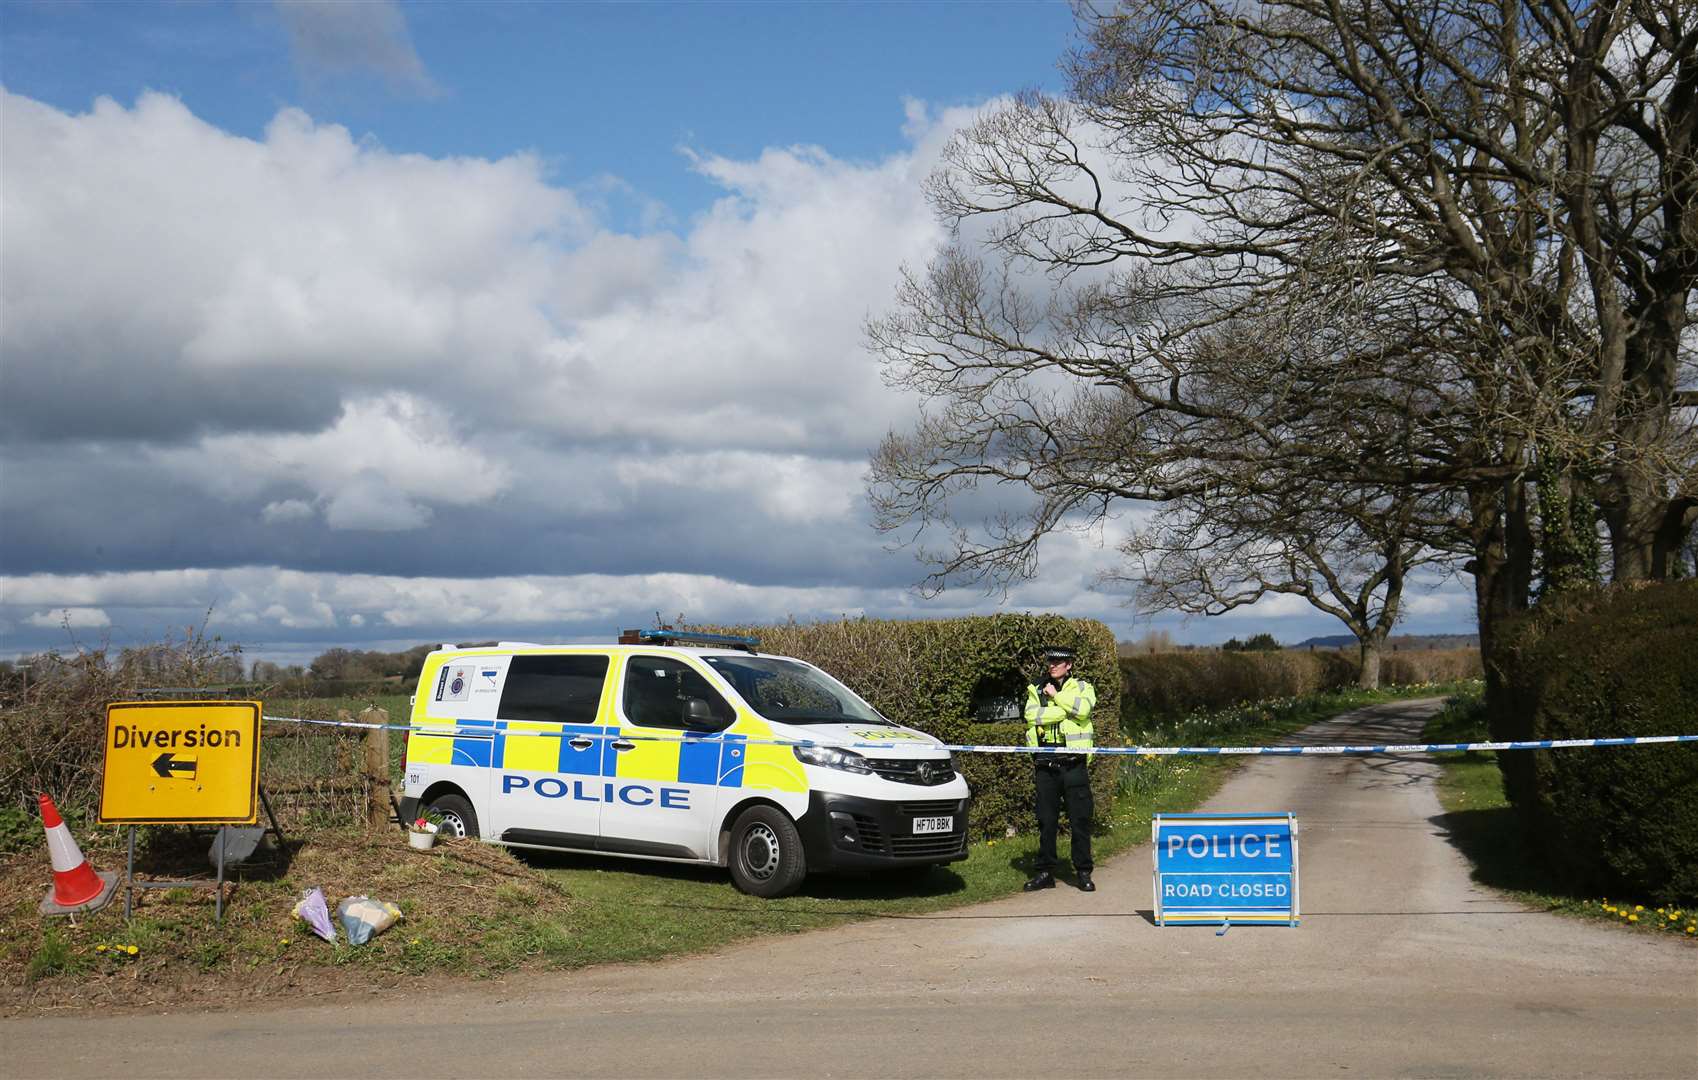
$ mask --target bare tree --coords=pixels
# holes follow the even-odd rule
[[[914,431],[891,435],[874,455],[872,495],[883,528],[942,526],[930,581],[1030,573],[1042,534],[1104,517],[1121,500],[1183,501],[1252,476],[1294,476],[1421,499],[1444,491],[1462,506],[1443,542],[1467,549],[1485,647],[1496,619],[1528,604],[1538,535],[1529,482],[1543,455],[1562,464],[1565,488],[1597,503],[1608,528],[1614,578],[1665,576],[1698,511],[1692,406],[1698,405],[1689,324],[1698,270],[1698,9],[1684,1],[1378,0],[1345,8],[1320,0],[1141,0],[1108,14],[1084,8],[1067,99],[1029,95],[984,117],[953,140],[929,193],[959,239],[925,274],[908,277],[893,313],[869,329],[892,383],[921,392],[930,405]],[[989,482],[1027,494],[1024,507],[975,523],[957,511],[972,488]]]
[[[1408,578],[1416,568],[1454,558],[1419,538],[1433,523],[1416,500],[1348,496],[1307,486],[1277,493],[1215,491],[1206,500],[1182,499],[1169,504],[1120,547],[1129,560],[1141,607],[1148,611],[1175,610],[1212,617],[1254,603],[1270,595],[1291,595],[1340,620],[1358,641],[1360,687],[1378,688],[1383,646],[1400,617]],[[1105,576],[1124,580],[1125,571]]]

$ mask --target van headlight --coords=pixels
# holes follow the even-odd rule
[[[873,771],[864,756],[856,752],[829,747],[794,746],[793,750],[795,757],[805,764],[863,774],[869,774]]]

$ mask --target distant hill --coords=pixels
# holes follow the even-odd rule
[[[1394,635],[1389,638],[1386,647],[1407,650],[1426,650],[1468,648],[1477,648],[1479,643],[1478,634],[1430,634],[1426,635]],[[1354,636],[1346,634],[1312,637],[1290,648],[1338,648],[1355,647],[1358,643]]]

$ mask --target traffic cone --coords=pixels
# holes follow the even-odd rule
[[[49,796],[42,793],[39,797],[43,825],[46,832],[54,880],[52,889],[40,904],[39,910],[42,915],[57,915],[96,911],[108,904],[114,896],[117,874],[108,872],[96,872],[83,855]]]

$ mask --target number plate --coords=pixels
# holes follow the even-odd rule
[[[953,830],[953,816],[944,816],[942,817],[918,817],[913,820],[913,833],[917,835],[924,834],[947,833]]]

